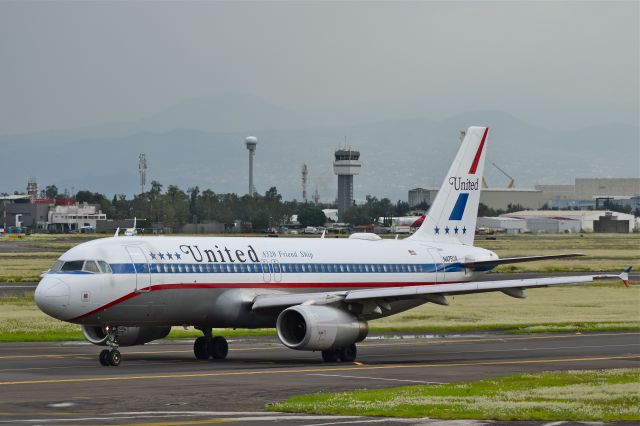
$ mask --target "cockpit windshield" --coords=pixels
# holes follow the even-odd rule
[[[57,260],[49,271],[51,273],[79,272],[94,273],[112,273],[112,270],[107,262],[100,260],[83,260],[67,261]]]

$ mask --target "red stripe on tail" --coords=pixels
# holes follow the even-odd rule
[[[488,131],[488,127],[487,126],[484,133],[480,144],[476,153],[472,164],[469,170],[469,174],[475,174],[477,169],[478,164],[480,159],[487,135]]]

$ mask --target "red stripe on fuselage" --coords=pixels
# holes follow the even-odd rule
[[[475,174],[477,169],[478,164],[480,159],[487,135],[488,131],[488,127],[486,127],[480,144],[476,153],[472,164],[469,170],[469,174]]]
[[[461,281],[453,282],[377,282],[364,282],[330,283],[319,282],[313,283],[203,283],[181,284],[159,284],[144,288],[137,292],[132,292],[113,301],[101,307],[71,319],[68,321],[75,321],[89,316],[105,310],[132,298],[150,291],[172,290],[183,289],[227,289],[238,288],[242,289],[261,288],[259,289],[270,288],[276,290],[285,288],[289,289],[293,288],[300,289],[307,288],[311,289],[326,288],[337,290],[343,289],[348,290],[356,288],[358,289],[392,287],[404,287],[428,285],[443,284],[451,284],[460,283]]]

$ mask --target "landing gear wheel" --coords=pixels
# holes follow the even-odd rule
[[[341,348],[337,351],[340,361],[345,362],[354,362],[357,356],[357,349],[355,343],[343,348]]]
[[[105,349],[100,352],[99,357],[100,364],[103,366],[110,366],[108,358],[109,356],[109,350],[107,349]]]
[[[322,358],[324,362],[333,363],[338,362],[339,359],[337,350],[335,349],[330,349],[328,350],[322,351]]]
[[[225,338],[221,336],[215,336],[209,344],[209,355],[214,359],[225,359],[228,353],[228,344]]]
[[[112,349],[112,350],[108,352],[108,356],[107,357],[109,365],[113,366],[117,366],[120,364],[121,360],[121,356],[120,352],[116,349]]]
[[[209,345],[207,339],[202,336],[195,339],[194,345],[194,353],[196,358],[200,360],[205,360],[209,358],[209,352],[208,347]]]

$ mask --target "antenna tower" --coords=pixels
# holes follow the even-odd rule
[[[314,193],[312,197],[313,200],[315,205],[318,205],[320,198],[320,197],[317,186],[316,187]]]
[[[306,164],[303,164],[302,169],[302,195],[303,201],[306,205],[307,201],[307,192],[308,172],[308,168]]]
[[[146,159],[146,155],[142,152],[139,156],[139,170],[140,182],[141,194],[145,193],[146,177],[147,163]]]

